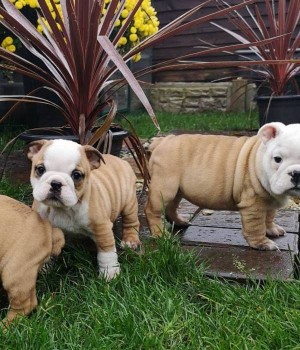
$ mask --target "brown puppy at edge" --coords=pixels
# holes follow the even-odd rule
[[[65,242],[63,232],[59,229],[53,228],[47,220],[42,219],[39,215],[26,205],[18,201],[0,194],[0,273],[2,284],[8,295],[10,306],[7,316],[4,320],[4,325],[8,326],[17,315],[27,315],[37,306],[36,287],[36,283],[38,272],[45,262],[49,260],[51,256],[55,256],[59,255]]]
[[[163,229],[163,225],[161,217],[163,205],[168,219],[178,225],[184,225],[188,224],[176,212],[180,199],[184,198],[201,208],[206,208],[216,210],[239,210],[241,216],[244,236],[250,246],[257,249],[268,250],[278,249],[276,243],[265,236],[278,237],[285,233],[284,229],[273,222],[276,209],[284,206],[289,196],[300,196],[300,124],[293,124],[286,126],[281,123],[271,123],[263,126],[256,136],[250,137],[216,136],[210,135],[189,135],[169,136],[155,140],[150,146],[151,157],[149,163],[151,178],[148,201],[145,210],[150,230],[154,236],[160,236]]]

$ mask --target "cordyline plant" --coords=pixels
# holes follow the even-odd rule
[[[299,47],[300,43],[300,1],[294,0],[289,1],[283,0],[276,1],[272,0],[265,0],[258,5],[254,4],[245,7],[249,17],[245,18],[245,14],[241,14],[238,10],[232,11],[227,14],[229,20],[239,32],[238,33],[218,24],[214,23],[213,24],[226,32],[243,44],[247,44],[252,52],[257,58],[259,66],[248,68],[254,72],[256,76],[260,77],[264,85],[269,87],[273,96],[287,95],[291,86],[298,89],[295,78],[300,69],[300,62],[296,60],[296,51]],[[230,8],[227,2],[223,0],[217,0],[221,8]],[[257,46],[255,43],[264,41],[271,38],[275,39],[262,45]],[[262,12],[266,13],[265,17],[262,16]],[[277,63],[272,63],[272,61],[277,61]]]
[[[128,83],[148,112],[154,123],[158,126],[154,113],[148,100],[136,78],[126,64],[134,55],[168,38],[192,27],[225,15],[234,10],[236,11],[256,1],[248,0],[240,4],[219,10],[209,15],[201,16],[199,10],[215,0],[208,0],[190,10],[149,37],[121,56],[117,49],[118,41],[125,33],[143,0],[138,0],[116,35],[113,30],[126,1],[112,0],[102,16],[105,0],[60,0],[63,18],[60,17],[53,0],[49,0],[56,14],[56,19],[54,20],[46,0],[38,0],[40,8],[38,13],[44,34],[39,33],[34,25],[7,0],[1,0],[3,5],[0,9],[1,23],[9,29],[22,42],[23,46],[39,59],[40,64],[30,62],[19,55],[0,48],[0,58],[6,63],[0,64],[3,68],[12,70],[39,81],[43,87],[52,91],[60,98],[60,104],[34,96],[35,91],[25,97],[15,96],[10,96],[9,100],[28,102],[44,103],[55,107],[63,116],[75,135],[79,136],[81,143],[95,143],[107,130],[117,112],[117,104],[113,97],[113,91]],[[178,58],[150,68],[134,73],[137,77],[155,70],[176,68],[176,61],[182,58]],[[92,134],[92,130],[97,119],[109,106],[109,111],[103,124],[99,130]],[[117,71],[121,72],[124,78],[120,79],[111,78]],[[8,100],[8,97],[2,97],[1,101]],[[46,20],[47,26],[42,19]]]

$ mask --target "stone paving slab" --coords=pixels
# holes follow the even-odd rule
[[[216,227],[209,227],[189,226],[185,231],[182,237],[182,244],[188,245],[219,246],[224,247],[229,246],[244,247],[248,248],[248,244],[244,238],[241,229],[226,228]],[[272,240],[277,244],[280,250],[285,251],[291,251],[297,253],[298,251],[298,235],[292,233],[288,233],[285,235]]]
[[[217,227],[224,227],[236,229],[241,229],[242,225],[241,222],[241,218],[239,213],[234,211],[218,211],[220,212],[215,211],[210,215],[202,215],[201,213],[192,220],[191,224],[197,226],[202,226],[200,227],[206,226],[210,227],[212,222],[214,220]],[[287,232],[291,232],[298,233],[299,231],[298,212],[294,211],[285,210],[279,210],[274,221],[284,227]]]
[[[298,237],[299,227],[298,212],[282,210],[277,212],[276,222],[285,228],[288,233],[284,236],[273,240],[278,244],[280,251],[260,251],[250,248],[242,235],[240,215],[236,212],[215,211],[210,215],[205,216],[200,214],[193,219],[191,225],[183,233],[181,242],[184,249],[193,250],[196,256],[197,262],[206,264],[206,273],[209,275],[215,275],[219,277],[243,280],[249,277],[256,279],[265,279],[269,277],[284,280],[292,279],[297,268],[295,262],[298,255]],[[190,204],[183,204],[183,207],[191,209]]]
[[[243,281],[247,278],[251,278],[257,280],[264,280],[268,278],[283,280],[289,280],[294,278],[295,267],[294,258],[288,251],[264,251],[252,250],[245,247],[239,247],[229,246],[225,248],[223,247],[205,247],[184,245],[181,247],[185,250],[193,251],[197,260],[197,263],[204,263],[206,266],[205,273],[209,276],[215,276],[239,281]]]
[[[201,212],[191,220],[191,224],[187,229],[182,232],[181,241],[183,250],[189,250],[194,252],[197,263],[204,263],[206,267],[205,272],[208,276],[217,276],[223,278],[243,281],[248,277],[258,280],[264,280],[268,278],[274,278],[282,280],[289,280],[293,278],[296,271],[295,259],[298,254],[298,233],[299,229],[298,212],[282,210],[277,212],[276,222],[284,227],[288,233],[283,237],[277,238],[275,242],[279,245],[280,251],[259,251],[249,247],[242,234],[240,216],[238,212],[215,211],[210,215],[203,215]],[[184,199],[180,204],[179,213],[189,219],[190,219],[198,208]],[[145,196],[142,201],[140,201],[139,214],[141,225],[141,234],[145,237],[149,237],[149,232],[143,211]]]

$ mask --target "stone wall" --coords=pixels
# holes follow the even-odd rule
[[[238,79],[232,82],[210,83],[201,82],[193,83],[157,83],[152,86],[150,100],[155,111],[164,111],[178,113],[193,113],[216,110],[221,111],[234,111],[241,112],[253,107],[253,97],[255,93],[255,88],[253,84],[247,84],[247,81],[243,79]]]

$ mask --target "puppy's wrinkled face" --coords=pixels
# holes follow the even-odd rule
[[[283,195],[300,196],[300,124],[291,124],[286,126],[281,123],[270,123],[265,125],[259,130],[258,135],[262,138],[264,152],[263,157],[263,168],[268,179],[271,192],[276,195]]]
[[[86,184],[90,175],[91,170],[100,166],[101,154],[95,149],[89,146],[83,146],[71,141],[58,139],[60,140],[46,141],[43,140],[31,143],[28,148],[28,158],[32,160],[31,180],[31,184],[33,188],[33,196],[35,200],[51,207],[72,207],[77,204],[83,195]]]

